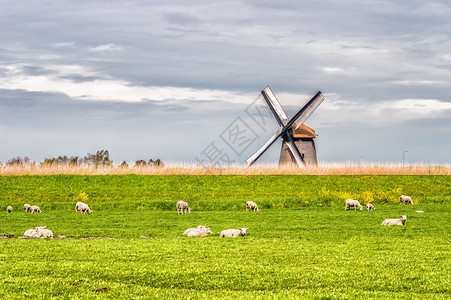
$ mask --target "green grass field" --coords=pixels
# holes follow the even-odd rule
[[[0,299],[164,299],[340,299],[359,298],[390,299],[449,299],[451,295],[451,182],[448,176],[141,176],[129,175],[124,176],[24,176],[0,177],[0,235],[22,235],[27,229],[45,225],[56,235],[66,235],[67,239],[0,239]],[[344,201],[347,197],[375,203],[376,212],[344,211]],[[81,191],[88,193],[93,215],[81,215],[74,212],[75,197]],[[204,238],[189,238],[182,235],[184,230],[201,224],[210,227],[214,234]],[[219,239],[221,229],[249,227],[246,237],[233,239]],[[380,225],[385,218],[397,218],[402,214],[410,215],[405,226],[384,227]],[[178,200],[187,200],[194,210],[190,215],[177,215],[174,204]],[[43,214],[26,214],[20,210],[24,203],[41,205]],[[258,213],[245,212],[244,204],[249,199],[260,204],[262,211]],[[398,205],[399,194],[410,194],[417,204],[413,206]],[[13,205],[13,214],[6,214],[6,205]],[[111,237],[111,239],[79,239],[83,237]],[[414,212],[424,210],[423,215]]]

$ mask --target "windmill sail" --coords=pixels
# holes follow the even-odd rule
[[[317,108],[324,100],[324,97],[321,92],[318,92],[297,114],[287,123],[286,127],[290,127],[294,122],[296,125],[296,129],[304,123],[308,118]]]
[[[295,143],[294,140],[291,135],[288,135],[289,140],[290,140],[289,142],[285,142],[290,150],[290,151],[295,159],[295,160],[299,167],[306,166],[306,163],[302,157],[300,153],[298,148],[297,148]]]
[[[284,120],[285,122],[288,118],[278,100],[268,85],[266,88],[261,91],[262,94],[269,107],[276,119],[280,126],[284,126]]]
[[[281,134],[282,129],[279,129],[275,134],[275,135],[270,138],[267,143],[260,148],[257,152],[248,159],[246,161],[249,167],[250,166],[268,149],[282,134],[282,132]]]

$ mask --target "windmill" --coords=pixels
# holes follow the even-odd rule
[[[276,120],[281,128],[254,154],[246,161],[250,167],[277,139],[282,138],[283,140],[279,164],[288,163],[294,163],[301,167],[311,165],[317,165],[316,152],[315,144],[313,140],[316,136],[315,131],[309,127],[303,124],[308,118],[324,100],[322,93],[318,92],[294,117],[287,122],[288,118],[279,102],[268,85],[266,88],[261,91],[262,95],[273,114]]]

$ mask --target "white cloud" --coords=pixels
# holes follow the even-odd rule
[[[358,126],[358,124],[375,125],[401,123],[408,121],[420,119],[433,119],[439,116],[447,116],[451,111],[451,102],[447,102],[434,99],[399,99],[379,101],[373,102],[364,100],[360,101],[343,99],[339,96],[335,94],[324,95],[326,99],[314,114],[315,121],[320,125],[327,126],[336,126],[353,124],[353,126]]]
[[[35,75],[25,74],[23,65],[13,65],[5,67],[7,75],[0,82],[0,88],[12,90],[18,89],[27,91],[40,92],[53,92],[65,94],[71,97],[84,100],[138,102],[146,99],[157,100],[218,100],[237,103],[246,103],[255,98],[255,95],[223,90],[187,88],[167,86],[137,86],[130,82],[113,78],[109,78],[100,73],[78,65],[56,65],[45,68],[48,71],[53,71],[49,74]],[[71,80],[71,77],[88,77],[90,76],[99,78],[85,81]]]
[[[414,13],[416,14],[428,16],[443,16],[448,17],[451,12],[451,8],[447,2],[447,4],[443,4],[435,2],[428,2],[421,5],[420,5],[419,9],[415,10]]]
[[[439,113],[443,113],[451,110],[451,102],[445,102],[434,99],[400,99],[402,100],[388,101],[384,101],[380,103],[375,104],[379,111],[380,112],[387,110],[394,110],[407,115],[410,119],[418,117],[434,117],[435,114]]]
[[[441,82],[443,81],[424,80],[400,80],[396,81],[390,81],[386,83],[390,84],[408,86],[428,86],[445,85],[449,85],[449,83]]]
[[[110,44],[104,44],[96,46],[90,47],[89,50],[92,51],[96,52],[103,51],[122,51],[123,49],[124,48],[120,46],[112,43],[108,43]]]
[[[345,70],[341,68],[337,67],[322,67],[321,70],[326,73],[338,74],[346,72],[345,71]]]
[[[56,43],[52,44],[53,47],[58,48],[71,48],[75,46],[75,43],[73,42],[58,42],[60,43]]]

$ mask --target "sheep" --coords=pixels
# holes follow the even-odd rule
[[[92,211],[86,203],[81,202],[77,202],[75,206],[75,212],[81,211],[79,212],[82,213],[83,211],[84,215],[87,211],[89,213],[87,214],[92,214]]]
[[[196,228],[188,228],[183,234],[183,235],[187,235],[189,232],[197,230],[204,230],[208,229],[204,226],[200,225]]]
[[[33,213],[35,212],[42,213],[41,209],[37,206],[31,206],[30,210],[32,214]]]
[[[230,229],[221,231],[220,236],[220,238],[228,237],[232,237],[234,238],[239,236],[243,236],[244,237],[248,228],[242,228],[238,229]]]
[[[46,226],[40,226],[42,227],[37,227],[34,229],[30,229],[26,231],[25,230],[24,237],[27,238],[49,238],[47,237],[53,238],[53,234],[51,230],[46,229]]]
[[[23,209],[24,211],[28,213],[29,212],[31,212],[31,205],[27,204],[24,204]]]
[[[12,213],[12,207],[11,206],[7,206],[7,213]]]
[[[348,199],[346,200],[345,211],[352,206],[354,207],[354,210],[356,210],[356,206],[357,208],[358,206],[361,211],[363,209],[359,202],[356,200],[350,199]]]
[[[26,231],[25,230],[24,237],[27,238],[36,238],[36,234],[37,234],[35,229],[30,229]]]
[[[186,215],[186,212],[191,213],[191,210],[187,202],[183,201],[178,201],[176,205],[177,211],[179,215],[179,209],[182,215],[184,211]]]
[[[257,204],[255,202],[251,201],[247,201],[246,204],[246,211],[248,211],[248,209],[253,210],[255,212],[260,212],[260,209],[258,209]]]
[[[39,238],[49,238],[47,237],[53,238],[53,234],[51,230],[46,229],[46,226],[42,226],[40,227],[36,227],[36,237]]]
[[[366,206],[368,212],[371,210],[375,211],[375,208],[373,204],[371,203],[367,203]]]
[[[203,229],[196,229],[191,231],[186,235],[189,237],[204,237],[208,235],[209,234],[213,234],[213,232],[209,229],[211,228],[207,228]]]
[[[414,204],[412,200],[409,196],[405,195],[401,195],[400,198],[400,204],[409,204],[414,205]]]
[[[401,219],[387,219],[383,221],[381,225],[390,226],[394,225],[398,225],[402,226],[405,225],[405,222],[407,218],[407,215],[403,215],[402,214]]]

